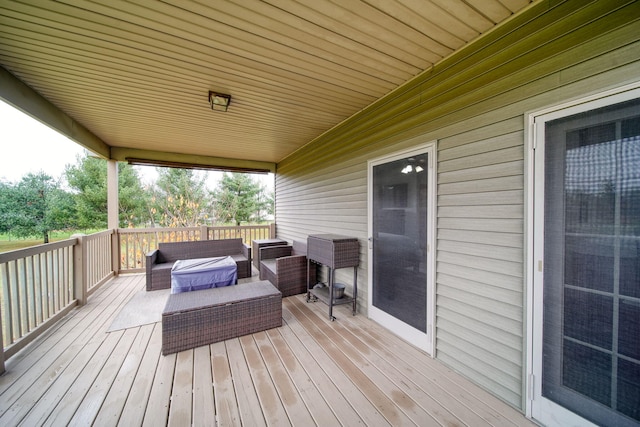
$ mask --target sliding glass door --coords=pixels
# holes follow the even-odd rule
[[[555,419],[554,411],[575,414],[598,425],[635,426],[640,425],[640,100],[634,99],[538,123],[541,139],[535,154],[537,165],[536,185],[544,180],[543,196],[535,201],[545,215],[535,242],[543,249],[543,267],[537,273],[537,290],[543,293],[536,311],[535,325],[541,338],[535,351],[540,368],[541,385],[534,407],[536,417],[550,417],[545,422]]]

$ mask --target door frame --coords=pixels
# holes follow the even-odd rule
[[[525,408],[527,416],[550,426],[561,426],[572,425],[595,426],[592,423],[556,403],[542,397],[542,347],[543,339],[542,328],[544,279],[543,274],[544,246],[544,147],[544,138],[545,124],[552,120],[565,117],[633,99],[640,98],[640,81],[525,114],[525,187],[526,219],[525,223],[526,249],[525,257],[526,289],[526,374],[525,379],[526,403]]]
[[[368,293],[367,297],[368,317],[385,327],[392,330],[395,334],[428,353],[431,357],[435,357],[435,295],[435,264],[436,242],[437,182],[437,141],[433,140],[426,142],[422,136],[405,141],[406,144],[415,144],[410,148],[397,151],[369,160],[367,168],[367,186],[368,200],[367,204],[368,238]],[[378,165],[412,156],[426,153],[428,158],[427,181],[427,243],[427,275],[427,327],[426,340],[423,333],[373,306],[373,254],[372,247],[373,225],[373,168]]]

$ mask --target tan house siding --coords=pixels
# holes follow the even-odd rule
[[[493,136],[473,141],[474,130],[439,140],[438,213],[436,342],[437,356],[451,367],[461,371],[516,406],[520,403],[522,380],[523,325],[523,183],[524,159],[522,121],[493,126]]]
[[[419,135],[422,142],[438,140],[436,292],[436,357],[519,409],[524,408],[525,310],[525,201],[524,182],[525,142],[524,113],[640,79],[640,2],[590,1],[542,1],[368,108],[278,164],[276,187],[278,236],[289,239],[302,238],[314,233],[340,233],[359,237],[361,244],[361,264],[359,275],[361,313],[366,314],[367,258],[367,161],[408,147],[407,141]],[[339,279],[350,280],[346,273],[339,273]]]

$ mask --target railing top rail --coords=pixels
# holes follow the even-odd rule
[[[112,235],[117,232],[115,231],[117,230],[110,229],[83,236],[84,239],[88,239],[88,240],[101,238],[102,237]]]
[[[71,238],[69,239],[63,240],[56,242],[34,246],[26,248],[0,253],[0,263],[5,263],[32,256],[67,247],[74,246],[77,242],[77,238]]]
[[[222,226],[209,226],[208,228],[212,230],[225,229],[267,229],[271,226],[268,224],[264,224],[266,225],[244,225],[238,226],[234,225]]]
[[[158,227],[156,228],[119,228],[117,233],[124,234],[151,233],[154,232],[175,232],[192,231],[196,231],[200,230],[200,227]]]

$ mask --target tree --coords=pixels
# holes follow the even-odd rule
[[[15,209],[14,204],[14,191],[13,187],[10,183],[0,180],[0,207],[2,207],[0,210],[0,233],[4,233],[9,232],[11,223],[10,217],[14,210]]]
[[[211,202],[206,186],[205,177],[189,169],[167,168],[157,168],[158,176],[151,201],[152,211],[160,225],[167,227],[186,227],[200,225],[206,223],[209,219],[207,212]]]
[[[86,156],[78,156],[76,165],[66,165],[65,174],[69,186],[76,192],[75,200],[78,216],[78,226],[82,228],[107,228],[107,160]],[[147,207],[149,195],[143,188],[137,173],[133,167],[125,163],[119,163],[118,170],[119,227],[145,224],[150,218],[147,212]]]
[[[44,243],[49,243],[49,235],[51,231],[73,227],[75,215],[71,195],[62,190],[59,183],[42,171],[36,174],[30,173],[24,176],[21,181],[14,185],[2,184],[0,192],[0,198],[3,204],[2,217],[0,221],[1,228],[18,237],[42,236]]]
[[[118,177],[119,185],[118,195],[119,205],[119,215],[121,227],[126,227],[143,226],[152,222],[153,218],[148,210],[148,208],[151,198],[151,194],[149,190],[143,187],[138,174],[134,167],[125,163],[120,163],[118,169]]]
[[[213,194],[214,202],[214,211],[217,219],[222,222],[232,222],[239,226],[242,222],[246,223],[251,222],[259,222],[265,220],[265,215],[273,213],[273,198],[268,196],[265,191],[264,187],[252,179],[250,175],[239,173],[225,173]]]

